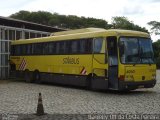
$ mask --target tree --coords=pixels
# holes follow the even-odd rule
[[[146,29],[134,24],[131,20],[130,22],[126,17],[113,17],[112,20],[112,24],[108,24],[108,23],[106,20],[93,18],[89,17],[88,18],[84,17],[80,17],[73,15],[67,15],[69,16],[64,15],[60,15],[57,13],[53,13],[53,14],[49,12],[43,11],[34,12],[22,11],[18,11],[20,12],[11,15],[10,17],[17,19],[24,20],[41,24],[43,24],[57,27],[69,29],[74,29],[90,27],[95,27],[108,29],[113,28],[120,29],[135,30],[139,31],[148,32]]]
[[[29,11],[25,11],[23,10],[21,11],[20,11],[16,13],[11,15],[10,17],[13,18],[23,20],[30,21],[29,18],[29,17],[31,13]]]
[[[49,12],[42,11],[34,12],[22,11],[18,11],[20,12],[11,15],[10,17],[13,18],[17,19],[24,20],[37,23],[53,26],[64,28],[70,29],[74,29],[90,27],[108,28],[110,27],[110,26],[107,21],[99,19],[91,18],[80,17],[73,15],[67,15],[69,16],[64,15],[60,15],[56,13],[53,13],[53,14]]]
[[[160,40],[159,40],[153,43],[154,56],[155,60],[155,61],[157,65],[157,68],[160,68]]]
[[[154,55],[156,64],[157,64],[157,68],[160,68],[160,39],[155,42],[153,44]],[[155,21],[152,21],[148,22],[148,25],[152,26],[151,27],[151,33],[156,35],[160,35],[160,22]]]
[[[145,32],[149,32],[148,31],[147,29],[143,27],[143,28],[137,25],[136,25],[131,21],[130,21],[125,17],[112,17],[112,23],[111,23],[113,28],[118,29],[134,30]]]
[[[155,21],[151,21],[147,23],[149,24],[148,25],[152,26],[151,27],[151,33],[154,33],[156,35],[160,35],[160,22]]]
[[[160,40],[157,41],[153,43],[154,56],[156,59],[160,56]]]

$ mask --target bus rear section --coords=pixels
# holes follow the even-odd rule
[[[154,62],[152,44],[150,38],[136,37],[120,37],[119,42],[119,56],[120,60],[119,69],[119,77],[118,75],[119,83],[119,90],[126,90],[124,89],[133,90],[139,88],[151,88],[155,86],[156,82],[156,66]]]

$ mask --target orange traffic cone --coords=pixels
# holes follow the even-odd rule
[[[40,116],[43,115],[44,115],[44,110],[42,100],[42,96],[40,92],[39,95],[38,100],[37,111],[36,115]]]

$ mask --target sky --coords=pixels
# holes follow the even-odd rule
[[[104,19],[110,23],[111,22],[111,18],[117,16],[122,16],[126,17],[135,24],[136,24],[142,27],[146,27],[150,32],[150,26],[147,25],[147,23],[154,20],[160,22],[160,0],[1,0],[0,7],[0,16],[8,17],[8,16],[21,10],[34,11],[47,11],[53,13],[57,12],[56,13],[64,15],[74,15],[87,17],[91,17],[100,19]],[[158,39],[160,39],[160,35],[158,36],[154,36],[156,35],[152,34],[151,37],[154,42]]]

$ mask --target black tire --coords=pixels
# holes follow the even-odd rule
[[[41,84],[40,74],[39,71],[35,71],[33,74],[34,78],[34,82],[40,84]]]
[[[33,79],[32,78],[32,74],[28,71],[30,70],[25,70],[24,75],[25,82],[30,83],[31,83]]]

